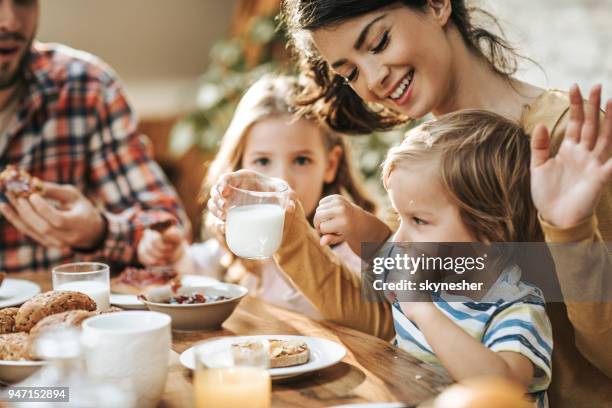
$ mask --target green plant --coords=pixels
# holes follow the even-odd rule
[[[197,109],[177,124],[173,130],[170,141],[170,150],[178,157],[195,145],[207,152],[216,150],[231,119],[234,110],[241,96],[251,84],[265,73],[280,71],[282,55],[284,51],[284,39],[282,30],[276,29],[275,15],[259,16],[251,19],[245,35],[220,40],[213,47],[210,54],[210,66],[201,77],[196,103]]]

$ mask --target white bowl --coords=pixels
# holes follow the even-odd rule
[[[194,293],[201,293],[205,295],[225,296],[230,299],[213,302],[200,304],[172,304],[153,302],[142,300],[149,310],[164,313],[170,316],[172,320],[172,328],[179,330],[214,330],[219,328],[223,322],[229,318],[236,308],[241,300],[248,292],[247,288],[237,285],[224,283],[220,283],[215,285],[202,287],[194,287],[188,288]]]
[[[42,361],[20,361],[0,360],[0,381],[6,383],[15,383],[20,382],[27,378],[44,366],[48,362]]]

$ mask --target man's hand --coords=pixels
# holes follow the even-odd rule
[[[57,247],[68,246],[78,249],[92,249],[101,242],[106,232],[106,223],[102,215],[80,191],[71,185],[60,185],[52,183],[44,183],[44,197],[37,193],[33,194],[27,198],[19,198],[10,193],[5,194],[11,205],[0,203],[0,210],[6,219],[20,231],[45,247]],[[47,200],[52,200],[58,203],[57,207]]]
[[[364,210],[360,207],[352,203],[345,197],[341,195],[331,195],[323,198],[320,202],[314,217],[314,225],[321,236],[320,241],[321,245],[332,245],[347,241],[352,250],[357,254],[361,253],[361,242],[384,242],[391,234],[390,228],[382,221],[372,214]]]

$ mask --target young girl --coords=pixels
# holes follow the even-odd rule
[[[287,181],[296,194],[310,220],[321,198],[333,194],[343,194],[360,207],[367,211],[374,211],[375,205],[367,196],[353,173],[346,144],[342,136],[323,129],[311,120],[293,117],[289,100],[299,91],[298,83],[290,77],[269,77],[258,80],[244,95],[224,136],[220,150],[211,165],[204,183],[205,194],[222,174],[242,169],[249,169]],[[315,317],[320,315],[309,301],[299,292],[281,272],[273,260],[251,261],[235,259],[226,249],[223,239],[212,238],[203,243],[189,245],[179,234],[178,229],[172,228],[162,234],[148,229],[138,248],[139,261],[146,265],[172,264],[179,274],[198,273],[224,280],[241,283],[249,288],[252,294],[272,303]],[[354,269],[359,270],[360,261],[346,245],[339,245],[333,250]]]
[[[530,150],[529,141],[520,128],[500,116],[482,111],[465,111],[447,115],[411,131],[401,145],[391,149],[383,165],[383,182],[393,205],[400,217],[400,225],[391,240],[401,242],[479,242],[484,243],[541,241],[543,237],[530,196],[529,173]],[[521,269],[513,262],[503,262],[498,274],[491,274],[495,260],[490,257],[481,276],[470,278],[482,281],[488,289],[480,292],[481,299],[473,299],[464,293],[445,293],[434,297],[435,302],[393,302],[392,312],[396,334],[395,344],[424,361],[443,365],[456,381],[477,376],[502,376],[524,385],[543,407],[546,403],[545,392],[551,380],[552,329],[545,311],[545,303],[539,289],[521,281]]]

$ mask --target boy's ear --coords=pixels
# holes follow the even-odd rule
[[[428,0],[428,5],[433,16],[443,28],[446,25],[452,13],[452,7],[451,0]]]
[[[327,153],[327,164],[324,179],[324,183],[332,183],[336,178],[340,162],[343,154],[343,150],[341,146],[335,146]]]

